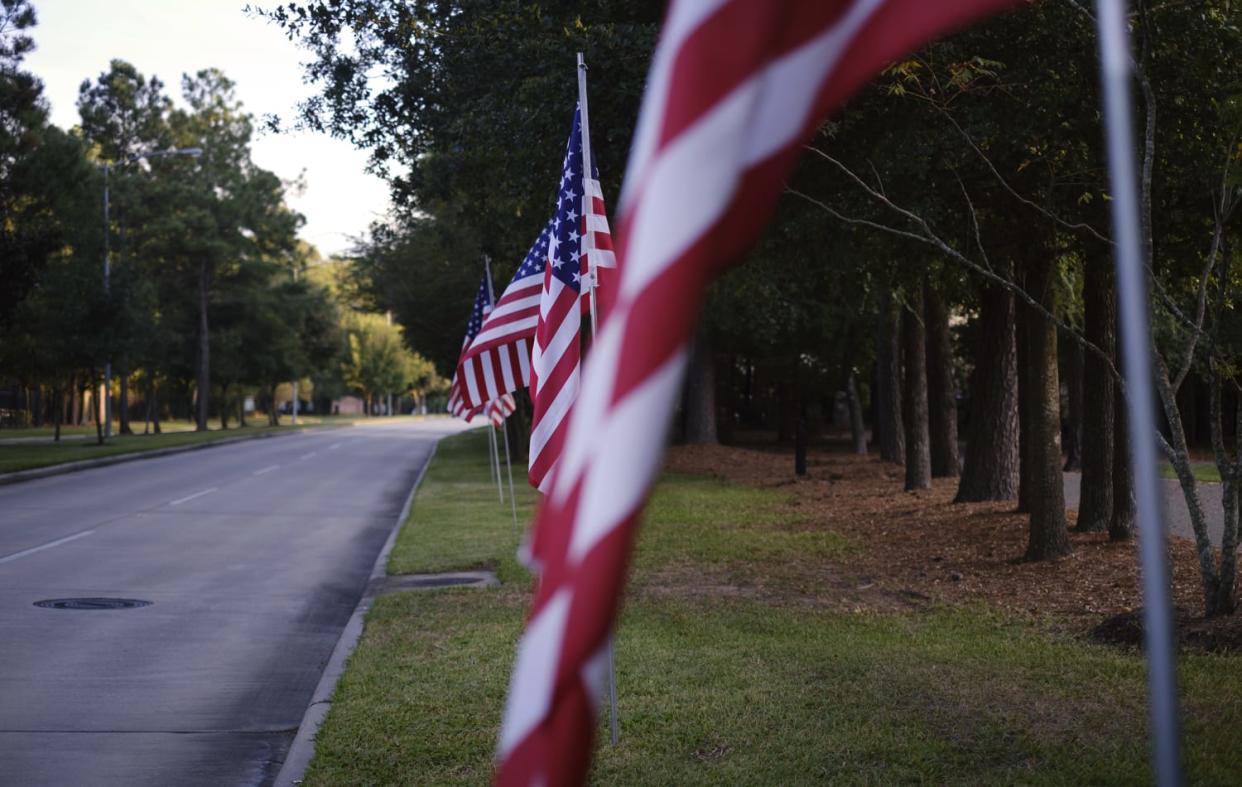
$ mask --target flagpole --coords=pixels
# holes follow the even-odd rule
[[[1152,392],[1151,343],[1145,276],[1142,260],[1131,110],[1132,61],[1124,0],[1097,0],[1097,15],[1114,233],[1121,332],[1140,547],[1153,764],[1156,785],[1171,787],[1182,784],[1180,759],[1179,720],[1166,538],[1162,516],[1154,439],[1156,419]]]
[[[515,542],[520,541],[520,530],[516,506],[516,499],[514,491],[511,457],[509,441],[506,425],[502,425],[501,430],[504,435],[504,443],[509,486],[510,498],[513,522],[513,529]]]
[[[590,190],[593,171],[593,160],[591,155],[586,77],[587,69],[582,52],[577,52],[577,64],[580,122],[583,163],[583,195],[582,216],[587,215],[587,200],[592,198]],[[597,335],[598,329],[596,284],[598,280],[595,255],[588,253],[593,234],[589,225],[581,235],[580,253],[587,254],[591,331],[592,343]],[[610,712],[611,744],[617,746],[619,739],[619,730],[616,689],[615,650],[612,636],[608,641],[608,689]]]
[[[502,506],[504,502],[503,477],[500,471],[499,456],[499,443],[495,433],[495,428],[490,421],[490,402],[484,409],[483,414],[489,419],[489,441],[491,448],[492,463],[491,468],[493,478],[497,484],[499,500]],[[487,291],[487,303],[493,307],[495,303],[494,289],[490,267],[490,256],[483,254],[485,269],[485,279]]]

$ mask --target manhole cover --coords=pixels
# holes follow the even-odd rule
[[[38,607],[58,609],[83,610],[91,611],[96,610],[128,609],[149,606],[152,602],[143,600],[116,598],[106,598],[94,597],[92,598],[75,598],[42,600],[34,603]]]

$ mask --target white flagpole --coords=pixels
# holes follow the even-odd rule
[[[489,421],[489,442],[491,450],[491,466],[492,478],[497,484],[499,500],[502,506],[504,502],[503,479],[500,471],[499,456],[499,444],[495,433],[496,429],[490,422],[490,414],[485,406],[483,414]],[[485,272],[488,304],[494,307],[495,299],[490,267],[490,257],[484,254]]]
[[[1156,785],[1171,787],[1182,784],[1176,676],[1166,540],[1159,491],[1154,434],[1156,422],[1152,391],[1151,342],[1146,285],[1141,248],[1131,109],[1132,61],[1124,0],[1097,0],[1098,26],[1114,233],[1121,332],[1140,547],[1153,763]]]
[[[485,410],[484,415],[489,419],[487,428],[489,433],[489,442],[491,449],[492,471],[492,475],[497,484],[499,502],[503,505],[504,501],[503,480],[500,472],[498,443],[496,435],[496,429],[490,422],[490,416]]]
[[[583,166],[582,192],[583,196],[582,215],[587,216],[587,200],[592,199],[590,187],[593,167],[590,143],[586,75],[587,69],[582,52],[577,52],[578,84]],[[587,254],[588,264],[587,280],[589,289],[592,343],[598,333],[597,316],[597,298],[596,287],[598,280],[595,255],[589,253],[592,235],[589,225],[581,235],[580,253]],[[616,691],[615,650],[612,636],[608,642],[608,688],[610,711],[611,743],[616,746],[619,740],[619,730]]]
[[[514,490],[511,457],[508,434],[507,433],[507,425],[502,424],[501,430],[504,435],[504,439],[506,462],[508,473],[509,490],[513,522],[513,529],[515,542],[520,541],[520,530],[516,508],[516,499]]]

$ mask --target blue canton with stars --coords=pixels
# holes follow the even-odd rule
[[[468,344],[480,331],[485,315],[485,311],[490,311],[490,301],[486,273],[481,282],[468,322],[465,343]]]
[[[580,113],[580,107],[574,113],[572,129],[567,148],[558,192],[556,209],[552,220],[551,261],[554,276],[575,291],[580,292],[581,268],[581,243],[580,232],[583,201],[583,164]]]
[[[517,281],[533,275],[541,275],[545,267],[552,229],[551,219],[545,226],[511,280],[511,284]]]

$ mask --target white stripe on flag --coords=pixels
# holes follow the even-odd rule
[[[684,349],[674,355],[623,399],[615,404],[609,418],[596,433],[594,441],[597,445],[626,445],[626,451],[597,452],[595,461],[588,466],[576,514],[569,554],[570,561],[576,562],[638,507],[660,466],[659,459],[674,410],[665,403],[675,400],[688,359],[688,353]]]
[[[502,758],[527,736],[534,727],[543,720],[551,701],[551,688],[553,684],[566,621],[569,613],[571,597],[568,590],[562,590],[548,602],[537,616],[531,620],[518,646],[511,683],[499,744],[499,754]]]

